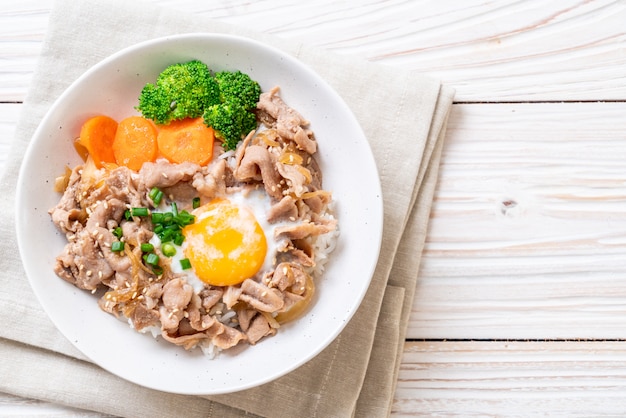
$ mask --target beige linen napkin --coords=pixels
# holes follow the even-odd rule
[[[0,208],[5,220],[0,226],[0,264],[0,391],[120,416],[141,416],[230,417],[241,416],[302,417],[369,417],[386,416],[390,413],[409,315],[438,172],[446,121],[453,97],[453,90],[419,74],[356,60],[203,18],[126,1],[100,0],[81,2],[57,0],[51,13],[48,32],[16,132],[14,142],[0,186]],[[263,386],[227,395],[199,397],[162,393],[135,385],[110,374],[91,363],[58,332],[35,299],[22,268],[17,249],[13,221],[15,216],[14,201],[19,165],[33,132],[51,104],[69,84],[91,66],[112,53],[141,41],[170,34],[188,32],[218,32],[248,36],[283,49],[312,67],[339,92],[360,121],[374,153],[382,182],[385,216],[381,255],[370,287],[362,305],[340,336],[321,354],[290,374]]]

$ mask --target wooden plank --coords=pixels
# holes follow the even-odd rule
[[[441,79],[457,89],[456,101],[549,101],[572,100],[626,100],[626,28],[626,3],[618,0],[564,0],[557,2],[538,0],[516,1],[465,1],[460,8],[458,2],[414,2],[405,0],[348,2],[328,0],[295,3],[287,0],[204,2],[192,0],[150,0],[155,4],[207,16],[328,49],[338,53],[352,55],[389,65],[412,69]],[[5,0],[0,10],[0,56],[11,59],[0,60],[0,101],[16,101],[23,100],[47,26],[47,14],[52,4],[52,0]]]
[[[454,417],[530,417],[539,416],[562,417],[621,417],[626,411],[626,344],[613,342],[411,342],[406,345],[393,407],[392,416],[403,417],[439,416]]]
[[[548,104],[455,105],[449,123],[439,181],[408,333],[413,338],[497,339],[504,338],[626,338],[626,163],[626,103],[588,103]]]
[[[4,171],[5,161],[7,160],[9,151],[12,143],[12,139],[14,135],[16,125],[22,105],[18,104],[14,104],[0,103],[0,177]]]

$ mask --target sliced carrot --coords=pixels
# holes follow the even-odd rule
[[[213,129],[205,125],[202,117],[197,118],[190,118],[172,121],[167,125],[160,125],[157,139],[159,151],[165,157],[173,163],[192,162],[201,165],[205,165],[211,160],[213,152],[213,145],[215,137]]]
[[[113,145],[113,151],[117,164],[125,166],[133,170],[138,171],[144,162],[155,161],[158,152],[156,139],[157,135],[157,130],[153,122],[140,116],[130,116],[119,122]]]
[[[86,160],[86,155],[79,148],[84,147],[95,163],[97,168],[101,168],[104,163],[115,163],[115,158],[112,146],[117,131],[118,123],[113,119],[104,115],[98,115],[89,119],[82,125],[79,138],[75,146],[77,150]]]

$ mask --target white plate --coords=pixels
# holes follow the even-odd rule
[[[349,108],[327,83],[301,62],[278,50],[248,39],[224,35],[188,34],[161,38],[133,46],[109,57],[89,70],[69,87],[53,105],[39,126],[28,149],[21,169],[17,194],[17,233],[20,252],[29,281],[44,309],[61,332],[83,353],[101,367],[125,379],[150,388],[181,394],[213,394],[233,392],[266,383],[295,369],[315,356],[335,339],[356,311],[369,285],[378,257],[382,232],[382,196],[375,162],[363,132]],[[191,352],[134,331],[126,324],[101,311],[94,296],[71,285],[56,276],[53,270],[54,260],[65,244],[65,237],[56,230],[47,212],[61,197],[53,191],[54,178],[61,174],[66,165],[73,166],[81,162],[72,145],[83,121],[96,114],[106,114],[118,120],[133,113],[139,93],[146,82],[154,82],[158,73],[170,64],[198,58],[215,71],[239,69],[258,81],[264,91],[279,84],[283,99],[309,119],[319,144],[319,158],[324,178],[324,187],[333,192],[341,235],[324,275],[318,283],[315,304],[303,318],[281,327],[277,335],[256,344],[221,353],[216,359],[208,360],[198,350]]]

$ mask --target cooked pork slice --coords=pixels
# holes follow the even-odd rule
[[[240,308],[236,310],[237,314],[237,319],[239,323],[240,328],[245,332],[247,331],[254,316],[258,314],[258,313],[255,309],[251,309],[243,304]]]
[[[222,299],[226,305],[228,309],[232,308],[237,302],[242,292],[241,287],[237,286],[228,286],[225,290]]]
[[[305,299],[304,295],[297,294],[290,292],[284,292],[283,297],[284,295],[285,304],[283,308],[283,312],[287,312],[297,303]]]
[[[109,221],[112,220],[119,222],[122,218],[126,209],[126,203],[116,198],[112,198],[104,201],[98,201],[90,207],[90,214],[86,225],[87,229],[93,230],[95,228],[102,227],[106,227]]]
[[[311,131],[305,129],[309,123],[301,114],[294,109],[288,106],[277,93],[279,89],[276,87],[269,91],[261,94],[257,107],[259,111],[261,120],[270,125],[275,127],[279,135],[294,141],[299,148],[311,154],[315,153],[317,147]]]
[[[225,194],[228,176],[227,175],[227,165],[225,159],[219,159],[208,168],[202,170],[195,173],[191,184],[200,194],[208,198],[212,198],[217,195],[221,195]]]
[[[169,281],[164,285],[162,299],[163,306],[160,307],[159,311],[161,323],[164,330],[173,330],[177,329],[180,322],[184,316],[184,311],[191,300],[193,293],[193,287],[184,280],[179,278],[176,278]]]
[[[110,193],[109,196],[116,198],[132,206],[143,206],[145,200],[142,195],[138,190],[133,178],[135,174],[133,171],[124,166],[120,166],[110,172],[110,173],[105,180],[105,187],[101,188],[97,194],[93,194],[90,199],[95,200],[100,198],[100,194],[104,193],[107,189]]]
[[[224,295],[224,289],[217,287],[209,289],[204,289],[198,294],[201,298],[201,304],[202,308],[208,311],[217,303],[221,300],[223,293]]]
[[[227,349],[235,346],[241,341],[246,341],[246,336],[242,332],[234,328],[228,326],[224,326],[224,331],[211,339],[214,345],[222,349]]]
[[[81,228],[88,214],[80,207],[79,202],[81,198],[80,193],[80,182],[82,166],[77,166],[72,171],[68,184],[59,202],[54,207],[49,210],[52,220],[59,230],[65,233],[75,232]]]
[[[139,219],[136,221],[121,222],[122,229],[125,240],[135,246],[145,243],[149,242],[152,237],[154,236],[154,232],[148,226],[150,221]]]
[[[289,190],[299,197],[309,190],[306,186],[309,182],[309,178],[305,174],[306,172],[304,167],[297,165],[292,165],[277,163],[276,167],[281,176],[285,179]]]
[[[269,323],[267,319],[261,314],[255,316],[251,322],[246,334],[248,342],[252,345],[254,345],[265,336],[272,335],[276,334],[276,329],[272,328]]]
[[[297,144],[298,148],[303,150],[310,154],[316,153],[317,147],[317,143],[313,136],[313,132],[302,127],[298,126],[299,127],[295,127],[295,133],[293,133],[293,141]],[[280,135],[284,135],[282,134],[289,135],[294,129],[294,127],[287,125],[281,124],[281,119],[279,119],[277,125],[277,129]]]
[[[171,201],[175,201],[180,209],[186,209],[191,210],[189,203],[193,200],[192,199],[198,196],[198,192],[193,185],[191,181],[187,182],[180,182],[173,186],[165,187],[161,189],[165,196]]]
[[[235,178],[241,181],[253,180],[256,181],[262,180],[267,194],[274,199],[279,200],[283,197],[280,181],[281,177],[271,156],[267,149],[261,146],[252,145],[246,148],[245,153],[240,164],[235,171]]]
[[[152,326],[158,324],[159,314],[157,310],[153,309],[148,309],[144,303],[138,303],[133,311],[130,318],[136,330],[140,330],[139,331],[148,326]]]
[[[82,289],[91,290],[96,289],[101,282],[111,277],[114,273],[113,269],[105,259],[97,243],[97,235],[102,231],[94,230],[95,234],[91,234],[88,230],[84,229],[75,235],[75,238],[66,245],[63,252],[58,256],[54,267],[55,273],[64,279]]]
[[[269,312],[275,312],[281,309],[284,304],[280,291],[257,282],[251,279],[246,279],[241,285],[242,294],[238,298],[247,303],[254,308],[260,311]]]
[[[200,166],[196,164],[188,162],[177,164],[173,164],[165,159],[158,159],[155,163],[150,162],[144,163],[142,167],[139,171],[139,183],[143,184],[148,190],[154,187],[162,188],[172,186],[182,181],[189,181],[193,178],[194,174],[200,170]]]
[[[167,331],[163,331],[162,336],[165,340],[174,344],[181,346],[187,350],[193,349],[194,348],[203,342],[208,340],[210,338],[204,333],[200,332],[188,335],[177,336],[169,334]]]
[[[270,223],[274,223],[283,220],[294,220],[298,218],[298,209],[296,205],[296,201],[292,196],[287,195],[282,198],[279,202],[272,205],[267,215],[267,221]]]
[[[164,307],[169,311],[181,311],[185,309],[190,302],[193,294],[193,287],[184,280],[180,278],[176,278],[169,281],[164,285],[162,299]]]
[[[280,226],[275,229],[275,237],[277,238],[281,237],[293,240],[302,239],[311,236],[321,235],[335,230],[337,222],[334,220],[321,220],[317,223],[309,222],[305,222],[295,225]]]
[[[277,266],[270,282],[270,286],[276,287],[282,291],[289,289],[293,293],[300,295],[304,293],[306,282],[308,275],[298,264],[293,263],[283,262]]]

